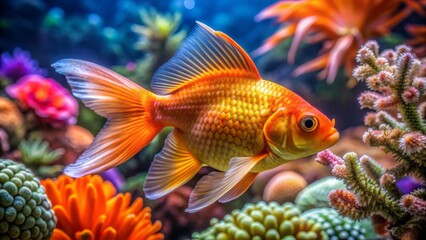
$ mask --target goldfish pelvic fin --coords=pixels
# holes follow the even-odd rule
[[[151,84],[152,89],[158,94],[169,94],[180,88],[186,84],[202,79],[211,78],[216,78],[222,76],[240,78],[244,78],[256,80],[260,80],[261,78],[255,65],[250,57],[238,44],[225,34],[220,32],[215,31],[202,23],[197,22],[197,26],[190,35],[184,42],[174,57],[161,67],[154,75]]]
[[[64,172],[68,175],[74,177],[78,177],[99,172],[118,165],[126,161],[148,144],[158,133],[163,127],[154,122],[151,116],[153,101],[155,95],[142,88],[133,82],[103,67],[89,62],[72,59],[64,59],[52,65],[58,73],[65,75],[74,95],[82,100],[85,105],[93,110],[100,115],[106,117],[108,121],[86,151],[78,158],[76,162],[66,167]]]
[[[229,191],[219,199],[219,202],[224,203],[231,201],[237,198],[243,194],[251,185],[255,179],[258,174],[259,173],[247,173],[243,178],[243,179]]]
[[[169,134],[166,140],[162,151],[156,155],[153,162],[150,167],[146,180],[144,188],[145,195],[150,199],[157,199],[171,192],[189,181],[201,168],[201,163],[190,154],[181,138],[179,131],[175,129],[172,133]]]
[[[213,203],[225,195],[224,201],[233,199],[237,194],[241,195],[246,188],[236,189],[226,196],[226,194],[234,188],[250,171],[260,160],[267,156],[267,153],[252,157],[235,157],[231,159],[229,169],[225,172],[212,172],[208,175],[203,177],[197,184],[190,197],[187,212],[195,212]]]

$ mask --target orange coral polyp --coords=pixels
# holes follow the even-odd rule
[[[67,239],[71,240],[76,239],[142,239],[151,240],[164,239],[163,234],[157,232],[161,229],[161,223],[157,221],[153,225],[151,221],[151,211],[148,207],[143,208],[143,199],[137,198],[131,205],[131,195],[128,193],[115,195],[116,191],[110,182],[103,181],[101,177],[97,175],[83,177],[78,179],[73,179],[67,176],[62,175],[55,181],[48,179],[42,181],[42,185],[46,188],[46,192],[51,202],[58,221],[57,227],[53,233],[52,240]]]

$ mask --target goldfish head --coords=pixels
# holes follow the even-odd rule
[[[285,108],[280,108],[273,114],[269,118],[264,127],[264,134],[269,147],[274,155],[285,160],[291,160],[300,158],[314,154],[335,144],[339,138],[339,134],[334,127],[335,121],[328,118],[318,110],[307,103],[297,104],[297,107]]]

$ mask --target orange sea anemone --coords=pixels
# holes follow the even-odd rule
[[[414,47],[414,51],[418,57],[426,57],[426,25],[408,25],[407,27],[407,31],[414,37],[407,42],[409,45]]]
[[[304,73],[322,69],[319,75],[320,78],[327,78],[327,82],[333,82],[338,70],[339,66],[344,65],[347,76],[351,76],[357,52],[360,46],[367,40],[388,34],[391,28],[408,16],[414,7],[418,7],[416,3],[411,0],[317,0],[301,0],[299,1],[281,1],[265,9],[256,16],[256,20],[261,20],[269,18],[276,18],[278,23],[284,23],[283,27],[265,41],[263,45],[255,51],[256,55],[262,54],[272,49],[280,42],[290,37],[294,36],[288,55],[288,63],[294,63],[297,49],[303,39],[309,43],[323,42],[323,47],[318,57],[300,66],[293,73],[297,76]],[[356,80],[352,80],[348,85],[353,85]],[[408,4],[403,6],[404,1]]]
[[[149,208],[143,208],[143,202],[141,198],[138,198],[130,205],[131,197],[129,193],[116,195],[116,190],[110,182],[103,181],[101,177],[97,175],[83,177],[78,179],[74,179],[64,175],[62,175],[55,180],[49,179],[41,181],[42,185],[46,188],[46,192],[53,206],[53,209],[58,220],[57,226],[51,239],[54,240],[69,240],[74,239],[78,240],[101,239],[124,239],[153,240],[164,239],[163,234],[157,232],[161,229],[161,223],[157,221],[152,225],[151,218],[151,213]]]

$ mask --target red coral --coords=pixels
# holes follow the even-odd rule
[[[23,77],[16,83],[7,87],[6,92],[12,97],[17,99],[24,107],[32,110],[42,119],[49,123],[54,127],[61,127],[65,125],[72,125],[76,123],[76,117],[78,114],[78,105],[76,100],[70,95],[69,91],[64,88],[57,82],[50,78],[45,78],[42,76],[33,74],[35,75],[27,75]]]

